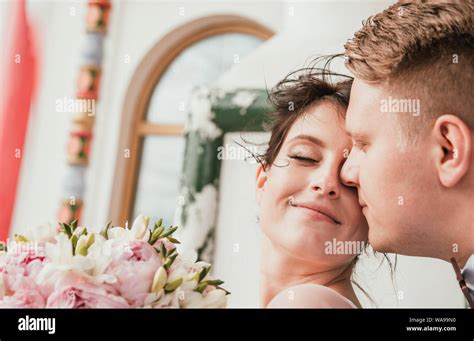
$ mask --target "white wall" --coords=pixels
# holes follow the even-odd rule
[[[238,14],[255,20],[278,32],[281,20],[281,11],[278,5],[246,4],[237,4],[230,2],[222,2],[202,3],[190,2],[184,4],[140,2],[136,3],[126,2],[115,6],[112,16],[112,26],[106,51],[107,62],[104,71],[105,77],[101,87],[108,90],[102,94],[99,106],[95,130],[96,134],[88,181],[86,197],[86,206],[83,222],[93,226],[101,226],[108,221],[108,212],[113,183],[120,124],[119,119],[126,91],[133,73],[143,57],[149,50],[162,36],[181,25],[198,17],[216,14]],[[130,57],[130,63],[125,62],[126,55]],[[180,15],[183,5],[185,16]]]
[[[4,59],[3,53],[5,53],[6,35],[7,20],[7,16],[9,12],[9,3],[0,1],[0,57],[0,70],[3,70],[3,57]]]
[[[74,99],[76,78],[79,70],[80,40],[84,31],[84,7],[76,2],[58,2],[34,1],[28,3],[27,9],[29,17],[35,29],[39,57],[38,61],[39,79],[37,86],[36,100],[32,105],[23,155],[22,165],[12,226],[12,233],[29,226],[34,226],[47,223],[54,224],[59,206],[61,183],[65,172],[67,139],[71,121],[71,114],[56,113],[56,100],[66,97]]]
[[[220,87],[229,88],[242,87],[261,88],[266,86],[271,87],[290,72],[307,65],[315,56],[328,54],[344,52],[343,44],[361,27],[362,20],[382,10],[394,1],[304,1],[306,2],[286,3],[282,8],[285,22],[283,30],[257,51],[242,62],[238,67],[234,68],[221,77],[218,83]]]
[[[227,1],[218,2],[188,1],[179,3],[143,1],[114,1],[111,16],[110,28],[106,40],[101,91],[98,105],[90,165],[86,180],[87,186],[83,216],[84,225],[99,228],[107,222],[112,190],[119,137],[121,112],[125,94],[133,73],[144,55],[160,38],[171,30],[198,17],[216,14],[237,14],[253,19],[278,32],[282,22],[282,14],[279,4],[265,4],[239,3]],[[36,23],[41,58],[39,91],[31,113],[11,233],[16,232],[28,226],[43,224],[54,224],[59,206],[62,182],[65,174],[66,149],[72,114],[59,114],[55,112],[55,101],[64,97],[74,98],[76,80],[78,75],[81,49],[85,33],[85,2],[29,1],[28,6],[29,18]]]
[[[260,243],[261,231],[257,219],[259,213],[255,198],[255,177],[257,164],[249,160],[236,159],[222,161],[218,214],[216,222],[215,249],[215,254],[213,266],[213,274],[225,282],[224,287],[231,292],[228,303],[230,307],[259,307],[260,303],[259,294],[260,268]],[[231,148],[240,148],[235,142],[250,148],[256,147],[250,143],[258,144],[267,142],[269,138],[269,133],[245,133],[243,137],[247,143],[242,140],[240,133],[230,133],[225,135],[224,146]]]

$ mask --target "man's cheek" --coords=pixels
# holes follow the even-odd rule
[[[387,179],[382,169],[383,165],[381,164],[379,159],[375,156],[369,156],[365,161],[361,163],[359,171],[359,179],[361,186],[363,195],[367,196],[365,199],[373,204],[380,200],[380,191]]]

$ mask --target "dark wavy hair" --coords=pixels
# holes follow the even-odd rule
[[[273,164],[290,129],[295,121],[307,113],[307,109],[319,103],[328,101],[334,104],[336,109],[340,115],[344,117],[349,101],[352,82],[352,77],[346,75],[330,72],[329,67],[330,62],[339,55],[318,58],[311,63],[317,65],[321,60],[325,60],[325,65],[321,68],[315,66],[311,66],[294,71],[289,74],[274,87],[268,95],[268,99],[274,110],[268,114],[265,129],[271,132],[271,137],[266,152],[260,156],[260,160],[264,168]]]

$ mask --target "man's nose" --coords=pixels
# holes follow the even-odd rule
[[[347,186],[358,187],[359,187],[359,164],[356,162],[355,157],[353,152],[351,152],[343,165],[341,169],[340,176],[342,183]]]

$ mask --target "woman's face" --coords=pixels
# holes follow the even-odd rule
[[[260,224],[264,233],[273,243],[293,256],[309,262],[313,262],[322,269],[329,268],[351,262],[362,244],[367,240],[368,227],[359,205],[356,189],[341,184],[339,176],[341,168],[351,148],[351,140],[345,131],[344,119],[339,115],[334,104],[325,101],[310,107],[293,123],[273,164],[259,174],[257,181],[257,201],[260,207]]]

